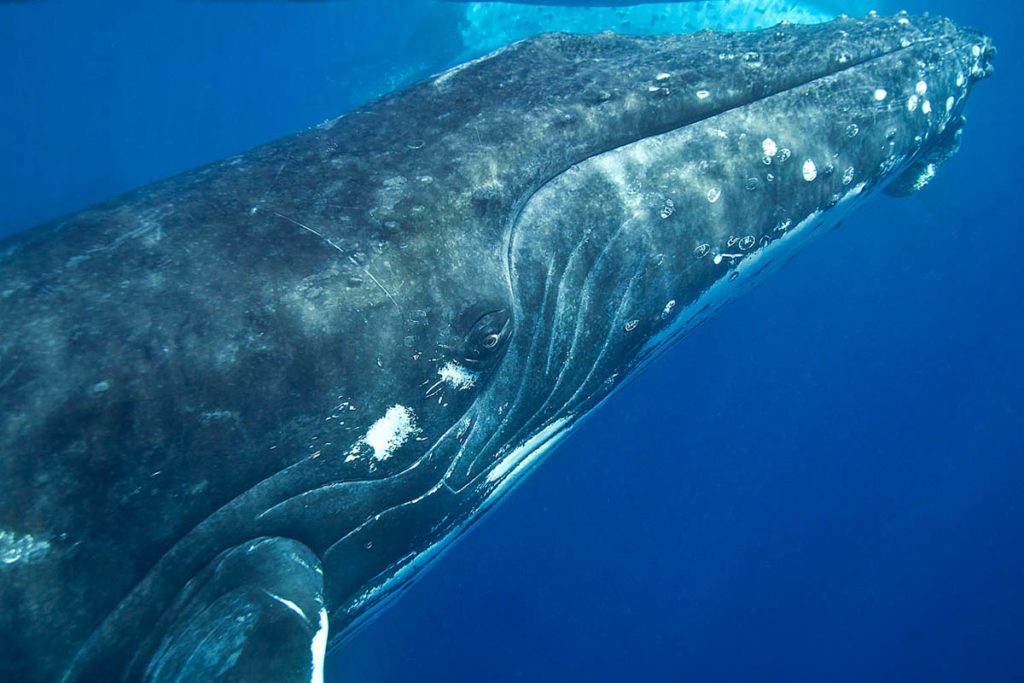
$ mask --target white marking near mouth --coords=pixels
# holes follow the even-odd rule
[[[518,472],[539,458],[559,441],[559,434],[570,420],[571,416],[564,416],[552,422],[539,431],[510,453],[504,457],[500,461],[487,475],[487,482],[493,482],[501,479],[510,472]],[[501,489],[517,477],[511,476],[508,482],[503,483]]]

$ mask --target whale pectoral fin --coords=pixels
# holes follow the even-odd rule
[[[159,625],[159,642],[145,666],[143,680],[152,683],[181,683],[188,681],[254,683],[306,683],[312,681],[320,683],[327,640],[327,615],[323,602],[323,582],[319,559],[309,548],[293,540],[281,538],[262,538],[228,549],[189,582]]]

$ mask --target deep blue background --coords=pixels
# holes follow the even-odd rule
[[[905,9],[939,11],[993,34],[1000,49],[995,78],[979,85],[971,101],[963,149],[926,191],[904,200],[878,198],[771,278],[698,330],[605,406],[494,514],[394,606],[328,660],[331,680],[374,681],[735,681],[1024,681],[1024,438],[1021,433],[1024,321],[1021,314],[1022,107],[1024,10],[1017,1],[902,0]],[[421,16],[421,3],[318,5],[87,1],[0,6],[0,234],[13,232],[137,185],[240,150],[330,117],[402,80],[423,45],[408,42]]]

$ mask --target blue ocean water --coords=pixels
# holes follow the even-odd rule
[[[905,199],[877,198],[759,287],[712,319],[611,400],[474,532],[457,545],[411,591],[328,658],[329,681],[734,681],[1016,681],[1024,678],[1024,442],[1020,427],[1024,363],[1018,251],[1022,245],[1020,179],[1024,9],[1015,1],[902,0],[878,10],[933,11],[986,30],[1000,48],[995,77],[975,88],[962,150],[923,192]],[[0,4],[0,235],[14,232],[134,187],[319,122],[463,55],[427,2],[271,3],[81,1]]]

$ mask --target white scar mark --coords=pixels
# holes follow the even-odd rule
[[[308,618],[304,611],[294,602],[269,591],[264,591],[268,596],[277,601],[300,616],[300,617],[308,622]]]
[[[312,673],[311,678],[311,683],[322,683],[324,675],[324,664],[328,633],[328,616],[325,608],[321,608],[319,615],[319,627],[311,642]]]
[[[354,265],[362,270],[369,278],[388,298],[394,305],[401,315],[402,310],[398,303],[391,294],[382,284],[366,267],[359,264],[357,260],[329,238],[316,230],[304,224],[273,210],[273,214],[295,225],[304,229],[322,239],[344,256]]]

